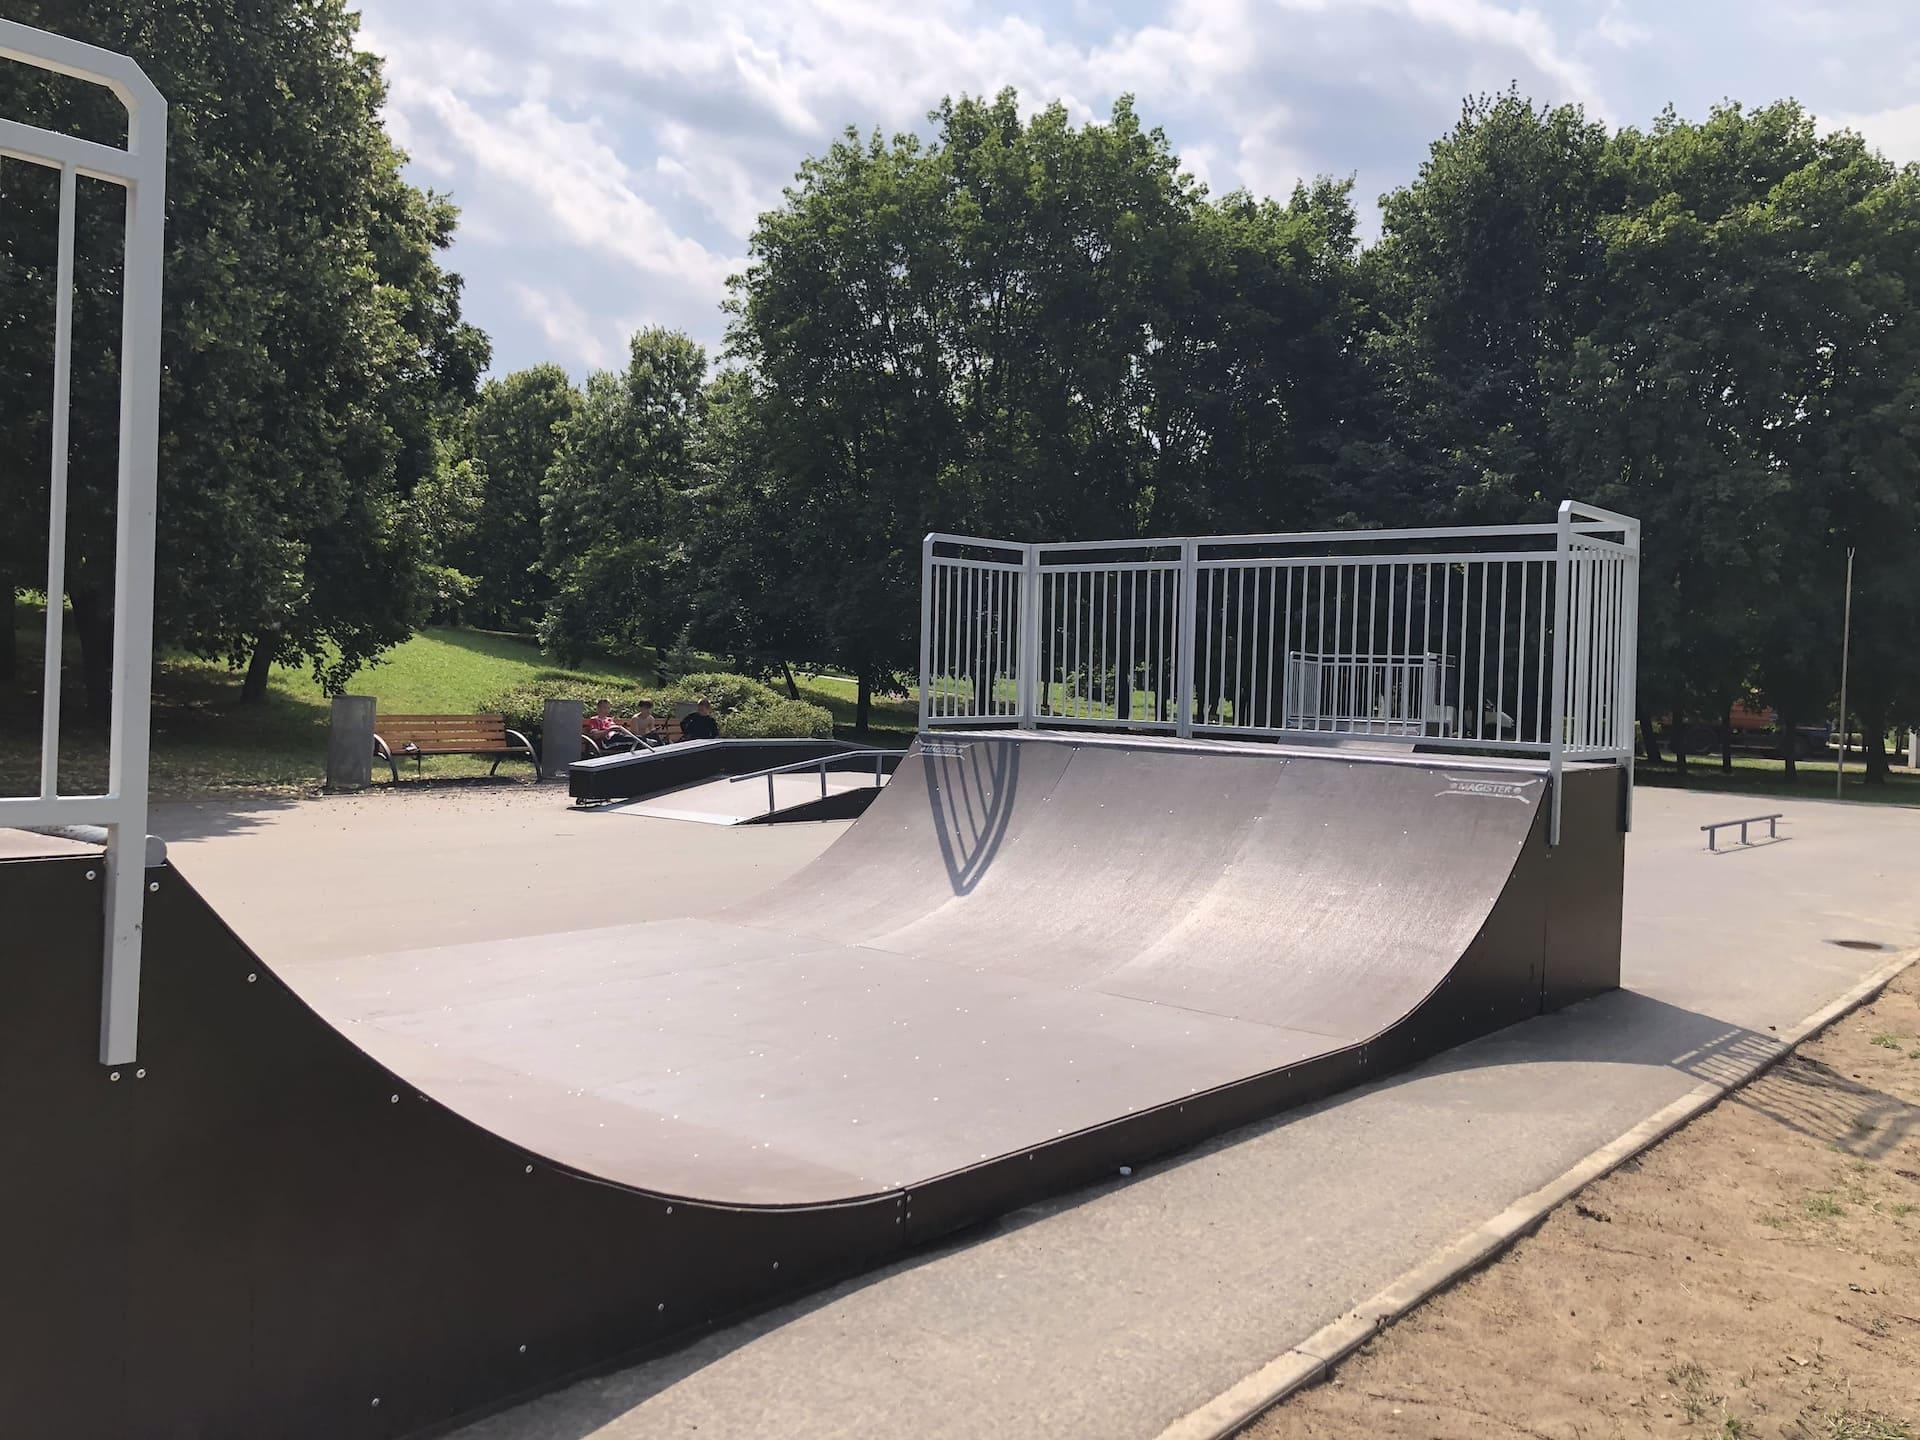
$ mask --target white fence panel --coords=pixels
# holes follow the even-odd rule
[[[1557,776],[1564,760],[1612,760],[1631,767],[1639,530],[1633,519],[1567,501],[1554,524],[1150,540],[1023,544],[947,535],[928,536],[923,552],[922,725],[1017,724],[1272,739],[1374,738],[1440,749],[1542,756]]]

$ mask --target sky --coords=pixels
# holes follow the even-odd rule
[[[495,374],[552,359],[577,375],[622,364],[628,335],[646,324],[682,329],[719,356],[727,276],[743,269],[755,216],[776,204],[804,157],[823,151],[845,128],[928,131],[926,114],[944,95],[1017,89],[1027,110],[1059,99],[1078,120],[1104,119],[1116,97],[1131,93],[1144,122],[1163,128],[1187,169],[1217,194],[1238,188],[1284,197],[1301,177],[1353,175],[1365,231],[1377,231],[1379,195],[1414,178],[1429,145],[1457,119],[1463,96],[1513,86],[1539,103],[1577,102],[1610,125],[1647,125],[1668,103],[1689,118],[1730,97],[1751,105],[1791,95],[1831,126],[1851,125],[1896,161],[1920,161],[1920,33],[1908,0],[1545,0],[1533,5],[1481,0],[1064,0],[1024,6],[933,0],[362,0],[361,45],[384,57],[390,89],[386,118],[417,184],[451,195],[463,217],[448,263],[465,277],[466,316],[492,335]]]

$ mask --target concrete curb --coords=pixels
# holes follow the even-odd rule
[[[1164,1429],[1158,1440],[1225,1440],[1300,1389],[1324,1380],[1336,1364],[1428,1299],[1500,1255],[1574,1194],[1641,1154],[1771,1068],[1806,1039],[1874,998],[1900,973],[1920,959],[1920,950],[1909,951],[1877,969],[1835,1000],[1779,1036],[1777,1047],[1724,1080],[1706,1081],[1587,1156],[1559,1176],[1443,1248],[1362,1303]]]

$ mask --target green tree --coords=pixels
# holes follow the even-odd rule
[[[560,448],[562,435],[580,403],[580,395],[561,366],[542,364],[485,382],[468,415],[461,443],[481,476],[480,502],[460,568],[475,581],[468,613],[482,625],[521,629],[543,616],[552,588],[543,566],[541,495]]]
[[[806,495],[789,477],[796,472],[779,450],[780,437],[767,425],[768,401],[748,371],[730,368],[709,383],[702,446],[701,482],[687,497],[684,538],[689,555],[690,639],[737,670],[764,676],[783,674],[791,697],[798,698],[791,664],[817,660],[829,655],[816,599],[793,581],[795,537],[805,520]]]
[[[545,566],[555,589],[541,628],[542,643],[565,658],[578,658],[603,647],[621,651],[664,647],[677,639],[688,618],[685,510],[688,494],[702,482],[700,445],[706,402],[704,349],[679,333],[653,327],[631,337],[628,366],[621,372],[598,372],[588,379],[580,404],[562,429],[544,500]]]
[[[172,0],[138,5],[122,0],[21,0],[12,17],[135,56],[170,101],[170,139],[156,627],[159,641],[249,667],[245,696],[259,698],[272,661],[307,661],[330,687],[409,631],[420,604],[420,538],[408,509],[413,489],[433,471],[440,432],[486,362],[485,338],[459,320],[459,282],[435,260],[453,234],[453,207],[405,184],[378,115],[383,92],[377,60],[353,49],[355,19],[342,0]],[[118,308],[118,206],[93,196],[80,212],[69,583],[89,699],[104,706],[110,653],[115,369],[111,359]],[[29,302],[47,283],[38,236],[52,233],[53,208],[29,190],[0,206],[9,312],[33,317],[9,333],[22,352],[50,354],[50,309]],[[12,66],[0,73],[0,111],[53,128],[115,140],[124,126],[104,93]],[[7,389],[0,432],[15,451],[5,472],[32,474],[33,439],[44,433],[45,391]],[[0,556],[9,593],[33,577],[16,550]]]
[[[1236,194],[1214,205],[1181,169],[1162,132],[1144,127],[1125,99],[1104,123],[1074,126],[1058,104],[1024,119],[1011,91],[990,100],[952,99],[933,112],[934,140],[848,136],[803,167],[783,206],[760,218],[748,270],[734,281],[729,349],[754,377],[746,396],[782,477],[736,493],[765,508],[794,548],[787,572],[827,655],[860,680],[860,724],[872,689],[913,668],[919,540],[926,529],[960,529],[1019,538],[1200,528],[1222,514],[1254,524],[1301,520],[1356,492],[1354,431],[1372,384],[1355,339],[1355,225],[1347,186],[1321,181],[1281,204]]]
[[[947,283],[948,245],[933,231],[945,223],[937,174],[914,137],[862,140],[850,133],[823,157],[807,161],[781,208],[762,216],[752,238],[750,269],[735,281],[728,351],[750,367],[762,388],[761,417],[786,468],[770,514],[785,521],[786,570],[801,604],[818,622],[832,658],[855,674],[859,688],[857,724],[865,728],[872,687],[905,666],[913,645],[918,538],[944,508],[942,492],[952,484],[955,455],[952,380],[938,340],[936,292]]]
[[[1641,599],[1641,692],[1656,703],[1722,726],[1729,704],[1753,687],[1791,723],[1824,713],[1835,692],[1844,546],[1854,542],[1877,552],[1871,579],[1863,569],[1859,676],[1860,715],[1877,734],[1912,700],[1909,632],[1920,565],[1914,542],[1920,452],[1915,452],[1914,174],[1901,175],[1851,134],[1822,136],[1797,104],[1783,102],[1753,111],[1727,104],[1696,124],[1666,113],[1649,132],[1621,131],[1608,150],[1620,204],[1598,227],[1605,246],[1592,327],[1571,346],[1555,428],[1577,490],[1642,516],[1647,532]]]
[[[1546,503],[1562,497],[1566,481],[1548,418],[1554,369],[1590,322],[1602,249],[1597,222],[1611,205],[1605,165],[1606,129],[1574,105],[1540,108],[1513,91],[1469,99],[1456,126],[1434,143],[1414,182],[1382,198],[1382,241],[1364,257],[1371,306],[1366,343],[1391,398],[1375,432],[1373,511],[1384,519],[1389,499],[1403,515],[1499,521],[1541,514]]]

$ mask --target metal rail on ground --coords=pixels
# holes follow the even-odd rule
[[[1715,822],[1700,826],[1700,830],[1708,835],[1710,851],[1717,851],[1716,838],[1719,830],[1738,825],[1740,832],[1740,845],[1745,846],[1749,845],[1748,829],[1750,825],[1765,821],[1769,827],[1769,839],[1777,839],[1777,822],[1782,816],[1781,812]]]
[[[828,765],[871,756],[874,761],[874,788],[883,786],[883,769],[885,756],[897,757],[903,752],[876,747],[860,747],[820,757],[768,768],[728,778],[730,784],[764,778],[767,783],[769,814],[778,808],[775,796],[774,776],[818,768],[820,776],[820,794],[823,799],[828,795],[826,769]]]

